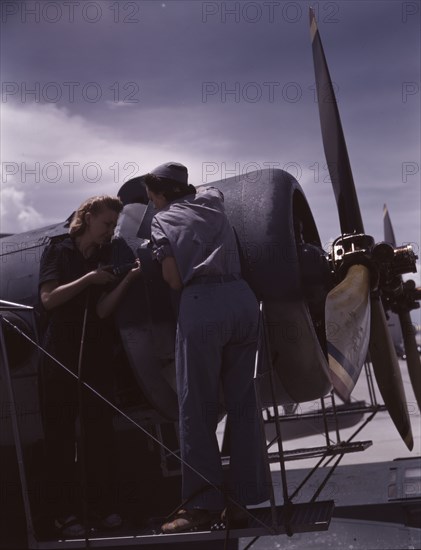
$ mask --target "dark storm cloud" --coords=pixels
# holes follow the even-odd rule
[[[122,7],[129,5],[139,6],[134,23],[125,22],[122,8],[121,22],[114,22],[111,8],[116,2],[99,2],[103,15],[98,22],[90,24],[79,14],[72,23],[64,18],[56,23],[48,23],[45,19],[35,23],[28,14],[26,23],[18,23],[18,15],[8,15],[4,38],[4,78],[19,82],[38,82],[42,85],[50,82],[80,82],[82,86],[90,81],[98,82],[111,99],[117,90],[109,90],[116,81],[122,87],[130,81],[139,85],[139,93],[136,97],[143,105],[156,106],[203,103],[202,84],[206,82],[226,83],[228,90],[238,80],[243,85],[251,81],[261,82],[297,78],[297,44],[292,45],[289,36],[291,24],[279,18],[276,25],[270,22],[269,12],[263,11],[259,21],[253,22],[251,11],[237,23],[234,17],[226,16],[226,23],[222,22],[222,7],[217,14],[208,13],[209,7],[226,6],[223,2],[181,2],[169,1],[164,8],[161,2],[120,3]],[[87,109],[87,103],[77,88],[74,102],[70,106],[73,110]],[[129,95],[130,90],[119,90],[123,99]],[[304,40],[300,51],[304,57],[306,44]]]
[[[111,86],[115,83],[137,82],[142,100],[149,105],[172,105],[181,101],[196,104],[202,101],[201,82],[227,82],[227,86],[238,80],[242,83],[275,81],[283,84],[296,80],[303,87],[313,83],[307,24],[307,6],[302,2],[182,2],[171,0],[167,2],[90,2],[92,9],[83,11],[84,4],[79,2],[3,2],[3,15],[6,19],[3,31],[3,79],[30,83],[37,81],[44,85],[49,82],[80,82],[81,86],[92,81]],[[336,68],[337,43],[341,43],[339,65],[348,69],[341,79],[342,86],[353,92],[353,84],[368,63],[376,74],[377,54],[391,63],[390,73],[379,70],[376,78],[393,78],[392,67],[405,77],[405,70],[417,60],[399,56],[401,47],[407,52],[416,45],[413,33],[396,33],[402,25],[402,2],[360,2],[357,10],[353,2],[319,2],[320,23],[327,38],[331,68]],[[87,106],[80,93],[75,93],[75,103],[70,107]],[[8,4],[17,4],[20,12],[4,15]],[[54,4],[61,8],[61,17],[54,23],[55,9]],[[30,11],[39,6],[39,19]],[[110,90],[110,98],[117,90]],[[373,30],[376,18],[379,22]]]

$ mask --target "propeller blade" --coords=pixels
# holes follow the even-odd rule
[[[343,401],[348,401],[358,379],[368,351],[370,328],[370,275],[367,267],[360,265],[353,265],[349,269],[343,281],[330,291],[326,299],[325,313],[327,336],[328,361],[334,388]]]
[[[371,321],[370,344],[369,349],[374,371],[379,389],[387,409],[393,422],[409,450],[413,449],[413,438],[405,396],[401,374],[397,358],[387,325],[383,305],[379,299],[373,298],[371,302]]]
[[[400,312],[399,315],[402,331],[406,356],[406,360],[411,383],[418,406],[421,410],[421,360],[416,343],[414,329],[410,315],[410,313],[406,311],[407,312]]]
[[[411,383],[417,403],[419,408],[421,408],[421,360],[418,352],[415,334],[409,311],[399,311],[399,317],[406,356],[406,360]],[[385,241],[396,247],[396,241],[392,224],[387,206],[385,203],[383,212],[384,230],[384,235]]]
[[[384,204],[383,213],[384,236],[384,240],[395,248],[396,246],[396,241],[393,228],[388,210],[387,206],[388,205]]]
[[[310,26],[318,102],[323,144],[328,168],[333,187],[337,205],[342,233],[363,233],[364,229],[357,197],[341,122],[333,87],[328,68],[313,9],[310,7]]]
[[[364,229],[354,183],[338,108],[328,68],[315,17],[314,11],[310,8],[310,29],[312,45],[323,145],[338,209],[341,229],[343,233],[351,234],[355,232],[364,234]],[[408,448],[412,449],[413,443],[402,380],[396,355],[387,326],[383,307],[378,298],[371,298],[371,310],[370,351],[374,370],[378,385],[387,408],[391,417]]]

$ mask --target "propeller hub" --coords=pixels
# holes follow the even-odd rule
[[[343,235],[333,242],[330,260],[335,278],[339,281],[343,279],[351,265],[359,264],[364,265],[371,271],[371,290],[379,290],[386,295],[389,308],[395,310],[397,306],[391,304],[397,301],[405,305],[405,310],[418,308],[415,285],[403,284],[401,278],[401,274],[416,273],[416,261],[418,257],[414,252],[411,245],[396,247],[386,242],[374,243],[374,239],[367,234],[353,234]]]
[[[372,273],[371,282],[376,281],[378,278],[373,270],[372,254],[372,250],[374,243],[373,237],[363,234],[355,234],[343,235],[335,240],[332,246],[332,250],[330,258],[335,276],[340,282],[345,276],[350,266],[358,264],[366,266]]]

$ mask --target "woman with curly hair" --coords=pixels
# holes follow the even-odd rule
[[[130,284],[140,273],[140,263],[121,280],[114,276],[109,268],[111,261],[110,241],[123,205],[117,197],[98,196],[87,199],[76,211],[70,224],[69,235],[63,239],[49,244],[43,253],[40,264],[39,289],[40,301],[49,318],[44,340],[44,348],[70,371],[108,398],[112,399],[112,366],[114,329],[109,317]],[[85,528],[79,519],[84,497],[87,502],[88,512],[104,528],[119,527],[123,521],[113,508],[114,491],[115,452],[113,438],[112,409],[91,391],[78,385],[78,380],[49,357],[42,361],[40,373],[47,466],[47,492],[49,513],[62,536],[84,536]],[[81,430],[84,440],[81,447],[76,444],[76,418],[82,416]],[[82,483],[80,461],[85,464],[86,480]],[[78,410],[81,399],[83,414]]]

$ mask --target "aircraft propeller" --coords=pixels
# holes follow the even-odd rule
[[[396,354],[387,325],[381,298],[382,290],[379,286],[376,251],[373,238],[365,234],[339,113],[333,88],[313,9],[310,8],[310,28],[323,144],[328,168],[337,204],[342,236],[333,243],[331,258],[337,280],[341,282],[328,295],[325,304],[329,365],[335,390],[344,400],[348,400],[357,380],[369,349],[375,375],[380,392],[390,416],[406,445],[411,450],[414,445],[401,374]],[[410,259],[415,263],[414,254]]]
[[[417,402],[419,408],[421,409],[421,361],[417,346],[410,314],[410,310],[420,307],[417,302],[421,297],[421,289],[416,289],[414,281],[410,280],[403,282],[402,276],[398,273],[392,272],[392,276],[388,286],[390,292],[386,294],[384,302],[387,309],[391,310],[399,316],[409,374],[411,382]],[[397,249],[395,237],[389,213],[386,205],[384,205],[384,240],[395,250]],[[405,247],[400,247],[401,253],[405,253]]]

